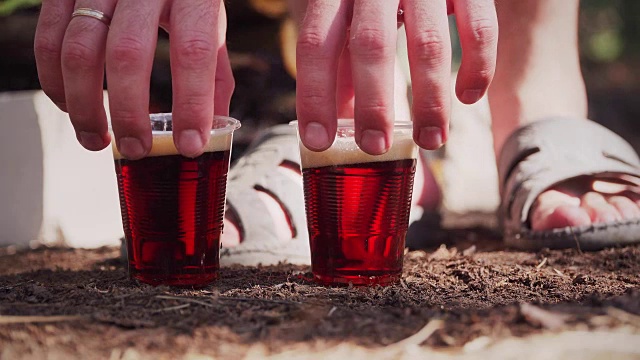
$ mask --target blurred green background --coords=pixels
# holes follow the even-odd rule
[[[640,56],[640,0],[581,0],[580,39],[583,71],[589,95],[591,117],[626,137],[640,151]],[[282,35],[288,19],[284,11],[284,0],[236,0],[227,2],[229,22],[228,45],[237,86],[232,103],[232,116],[242,119],[245,130],[238,140],[247,143],[255,130],[276,123],[283,123],[295,118],[295,80],[290,76],[282,56],[283,41]],[[0,0],[0,92],[35,89],[39,88],[32,47],[40,0]],[[171,102],[171,85],[168,58],[168,37],[161,33],[152,79],[150,111],[169,111]],[[257,3],[267,4],[267,10],[258,8]],[[456,45],[454,52],[458,57],[460,52]]]

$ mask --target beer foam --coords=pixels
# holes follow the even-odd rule
[[[328,166],[345,165],[372,162],[394,161],[408,159],[416,159],[418,151],[410,132],[394,134],[393,144],[389,151],[381,155],[370,155],[361,150],[357,145],[353,137],[342,137],[338,136],[330,148],[321,152],[315,152],[308,149],[301,143],[300,150],[302,168],[314,168]]]
[[[174,155],[180,154],[174,143],[173,139],[172,132],[162,131],[153,131],[153,140],[152,147],[147,157]],[[231,149],[232,137],[232,132],[225,132],[219,133],[212,132],[208,143],[205,147],[203,152],[208,152],[227,151]],[[112,148],[114,159],[117,160],[124,158],[119,152],[115,144],[115,139],[112,135]]]

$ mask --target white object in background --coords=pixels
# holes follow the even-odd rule
[[[110,148],[97,152],[87,151],[79,145],[67,114],[61,111],[40,91],[5,93],[0,95],[0,245],[11,245],[26,246],[33,240],[38,240],[46,244],[62,244],[74,247],[90,248],[108,245],[118,245],[123,234],[114,166]]]
[[[450,136],[446,145],[444,158],[442,162],[442,174],[444,183],[442,212],[443,226],[456,228],[480,226],[489,227],[498,227],[495,212],[499,204],[498,178],[493,145],[493,138],[491,130],[491,115],[488,101],[486,96],[477,103],[472,105],[463,105],[455,96],[452,100],[451,127]],[[455,79],[452,83],[452,94],[455,94]]]

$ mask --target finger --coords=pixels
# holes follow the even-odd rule
[[[34,50],[39,80],[42,89],[61,110],[66,111],[64,84],[62,73],[61,56],[62,45],[66,30],[70,20],[74,5],[75,0],[43,0],[42,4],[34,41]]]
[[[636,203],[630,199],[626,197],[622,196],[613,196],[608,199],[609,204],[613,205],[618,211],[624,219],[636,219],[640,218],[640,209]]]
[[[319,151],[327,149],[333,142],[337,128],[336,92],[337,82],[338,62],[346,38],[345,34],[351,9],[351,1],[319,0],[310,0],[308,5],[306,14],[300,30],[297,46],[297,85],[296,106],[302,143],[311,150]]]
[[[463,51],[461,66],[459,70],[456,85],[456,93],[461,102],[468,104],[476,103],[485,93],[494,76],[496,64],[498,35],[498,24],[494,0],[455,0],[456,21],[458,26],[460,40]]]
[[[587,192],[581,199],[581,207],[587,211],[593,223],[610,223],[621,219],[621,215],[613,205],[609,204],[601,194],[593,192]]]
[[[235,87],[235,83],[229,58],[226,43],[226,31],[218,31],[218,43],[223,45],[218,49],[217,60],[217,64],[215,80],[214,109],[214,114],[219,115],[228,116],[231,99]],[[227,25],[226,12],[224,7],[224,3],[221,3],[221,9],[219,12],[219,25],[220,29],[226,29]]]
[[[355,94],[355,117],[356,127],[355,137],[359,147],[365,152],[373,155],[384,154],[392,144],[392,130],[395,119],[394,104],[394,72],[396,48],[398,0],[355,0],[349,43]]]
[[[66,104],[70,119],[75,129],[78,141],[88,150],[96,151],[104,149],[110,142],[106,113],[104,107],[103,96],[105,53],[106,42],[109,26],[96,19],[84,16],[77,16],[71,19],[67,29],[62,48],[62,71],[64,82]],[[76,8],[89,8],[100,11],[108,17],[112,16],[115,6],[115,0],[102,0],[96,1],[80,0],[76,2]]]
[[[162,1],[119,0],[116,8],[107,42],[107,54],[106,58],[111,120],[119,152],[128,159],[139,159],[145,156],[150,151],[152,143],[149,116],[149,86],[160,15],[162,11]]]
[[[404,0],[405,15],[404,15],[407,38],[408,53],[411,72],[413,100],[412,110],[414,118],[414,138],[417,144],[426,149],[433,150],[442,146],[448,137],[449,120],[451,103],[450,86],[451,58],[451,46],[447,16],[447,7],[445,1]]]
[[[208,141],[214,113],[214,101],[217,59],[219,49],[222,44],[218,44],[218,22],[220,7],[220,0],[196,0],[192,1],[173,1],[170,20],[171,26],[171,65],[174,94],[173,98],[174,140],[178,149],[183,156],[194,157],[200,155]]]

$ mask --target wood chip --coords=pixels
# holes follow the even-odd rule
[[[466,249],[462,252],[463,256],[470,256],[476,253],[477,251],[477,249],[475,245],[473,245]]]
[[[569,316],[548,311],[531,304],[525,303],[520,305],[520,311],[524,318],[531,324],[538,325],[551,330],[557,330],[562,328],[565,326]]]
[[[559,270],[555,268],[553,268],[553,271],[558,275],[562,277],[568,278],[569,276],[566,275]]]
[[[545,258],[536,266],[536,269],[540,269],[546,264],[548,260],[547,257],[543,257]]]
[[[411,345],[418,346],[424,342],[432,335],[438,330],[441,329],[444,323],[442,320],[430,320],[423,328],[413,335],[389,346],[396,348],[404,348]]]

